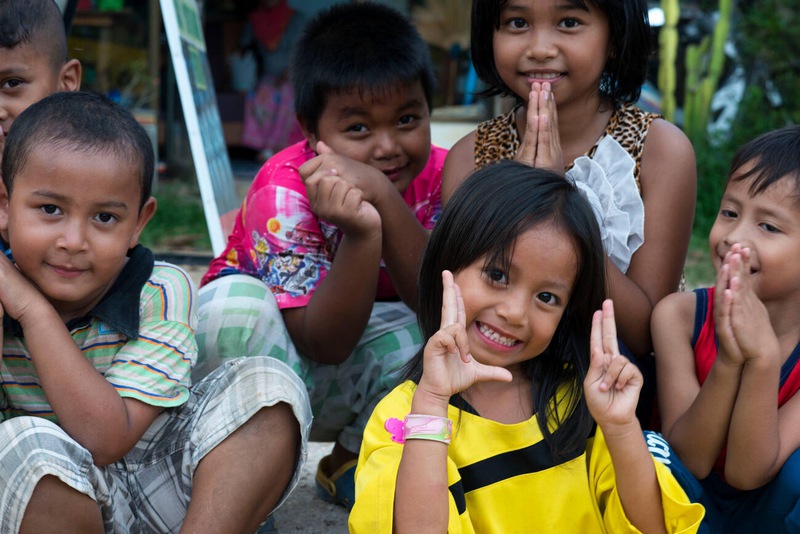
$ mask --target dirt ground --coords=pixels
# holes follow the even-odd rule
[[[279,534],[294,534],[298,533],[311,534],[343,534],[348,532],[347,525],[348,512],[342,507],[328,503],[317,497],[314,483],[317,464],[321,458],[329,453],[334,443],[311,442],[309,446],[308,459],[301,473],[301,479],[299,484],[287,501],[275,514],[275,524]]]

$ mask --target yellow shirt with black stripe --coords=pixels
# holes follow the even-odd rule
[[[505,425],[459,409],[451,405],[448,416],[453,420],[453,438],[448,450],[449,518],[448,533],[501,533],[552,532],[567,533],[638,532],[625,515],[615,485],[615,475],[609,452],[600,429],[587,442],[585,452],[556,466],[551,459],[535,417],[522,423]],[[408,414],[416,384],[406,382],[396,388],[377,405],[366,427],[356,473],[356,501],[349,518],[350,533],[391,533],[396,476],[404,445],[393,442],[383,424],[391,417],[401,419]],[[704,513],[702,505],[690,503],[685,493],[666,467],[654,459],[661,492],[668,533],[696,532]]]

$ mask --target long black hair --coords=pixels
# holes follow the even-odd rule
[[[569,301],[551,342],[542,354],[524,362],[523,369],[531,380],[538,423],[554,459],[570,457],[585,449],[585,441],[594,426],[583,396],[583,381],[589,365],[589,339],[593,312],[601,307],[605,292],[605,256],[597,223],[590,206],[573,185],[560,175],[513,161],[502,161],[476,171],[458,187],[432,232],[423,257],[419,277],[420,302],[418,319],[425,341],[440,329],[442,298],[442,270],[449,270],[455,274],[481,258],[488,264],[508,268],[517,236],[540,223],[551,224],[564,231],[571,238],[578,261],[577,274]],[[423,348],[408,364],[405,377],[418,382],[423,372]]]

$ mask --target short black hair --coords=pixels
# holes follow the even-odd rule
[[[752,163],[752,167],[745,172],[735,178],[737,180],[753,179],[749,189],[752,195],[760,194],[777,182],[785,178],[793,179],[795,192],[800,196],[800,125],[792,125],[764,133],[740,147],[733,158],[728,176],[729,180],[734,179],[735,173],[745,166]]]
[[[601,94],[610,99],[614,106],[635,102],[639,98],[642,86],[646,79],[648,62],[651,50],[650,29],[646,1],[640,0],[567,0],[572,4],[584,10],[590,4],[603,12],[608,19],[610,40],[609,47],[611,52],[602,73],[599,87]],[[499,28],[501,11],[509,0],[473,0],[471,20],[471,57],[479,78],[490,86],[483,94],[487,96],[504,95],[519,98],[502,80],[495,65],[493,44],[494,32]]]
[[[149,137],[144,129],[125,108],[98,93],[82,91],[54,93],[35,103],[22,112],[12,125],[6,138],[2,161],[2,178],[8,194],[12,194],[15,177],[24,169],[33,151],[48,149],[58,150],[69,149],[89,156],[100,153],[112,153],[121,161],[138,167],[141,192],[139,210],[144,206],[151,194],[154,171],[154,150]]]
[[[51,61],[52,68],[57,70],[67,61],[67,41],[63,15],[54,0],[0,0],[0,48],[14,48],[21,45],[31,45]]]
[[[600,308],[605,297],[605,257],[598,225],[590,205],[573,184],[557,173],[508,160],[504,160],[479,169],[461,183],[444,209],[430,236],[420,267],[418,320],[425,340],[429,339],[440,329],[443,285],[441,271],[448,270],[455,274],[482,258],[488,266],[508,267],[516,240],[521,234],[539,224],[550,224],[562,230],[571,238],[578,261],[576,278],[569,301],[550,344],[543,353],[523,363],[523,368],[534,385],[533,396],[538,422],[553,457],[565,458],[582,451],[594,424],[583,396],[583,382],[589,366],[589,337],[594,311]],[[406,378],[419,382],[423,369],[424,346],[406,367]],[[554,406],[560,389],[565,388],[564,405]],[[558,422],[558,430],[552,432],[547,423]]]
[[[306,24],[302,34],[294,46],[290,70],[294,90],[295,110],[299,120],[314,134],[330,94],[355,90],[374,93],[389,92],[395,87],[421,82],[429,109],[432,108],[432,96],[435,84],[435,77],[428,45],[408,18],[393,8],[372,2],[358,3],[340,3],[320,12]]]

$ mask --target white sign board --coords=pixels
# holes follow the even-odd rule
[[[216,256],[223,251],[232,226],[230,213],[239,207],[232,170],[225,142],[214,88],[206,53],[206,46],[198,6],[196,0],[160,0],[161,10],[190,144],[213,252]]]

